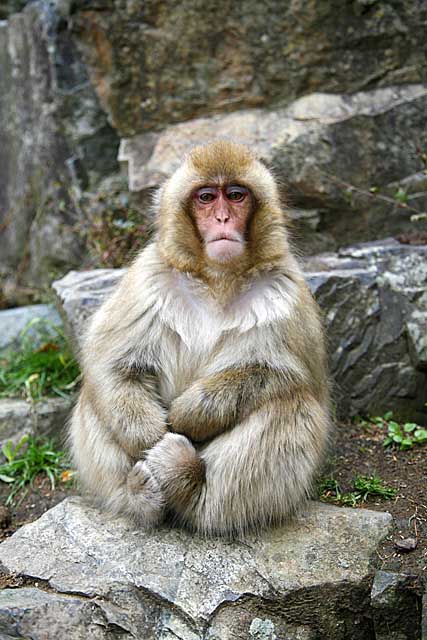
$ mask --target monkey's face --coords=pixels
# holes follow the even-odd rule
[[[227,262],[242,255],[245,249],[245,237],[252,207],[252,197],[250,191],[245,187],[235,184],[229,184],[222,186],[205,186],[198,189],[193,195],[193,207],[195,223],[202,239],[207,257],[211,260],[217,262]]]

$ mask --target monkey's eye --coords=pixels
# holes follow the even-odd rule
[[[196,192],[195,196],[198,201],[203,204],[207,204],[214,201],[216,199],[217,195],[216,191],[214,189],[206,188],[202,188],[204,189],[200,189]]]
[[[228,199],[234,202],[240,202],[244,200],[248,193],[248,191],[246,188],[238,186],[231,186],[226,188],[226,195]]]

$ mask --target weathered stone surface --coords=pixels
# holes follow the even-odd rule
[[[61,398],[48,398],[42,401],[35,403],[31,403],[24,400],[14,399],[0,399],[0,447],[6,440],[18,441],[23,435],[27,434],[49,436],[57,436],[62,434],[65,425],[73,404],[73,398]]]
[[[78,343],[87,320],[117,284],[125,272],[124,269],[100,269],[96,270],[79,272],[71,271],[63,278],[53,283],[52,287],[57,296],[58,304],[70,337]]]
[[[84,637],[109,638],[116,634],[131,638],[201,640],[223,640],[255,638],[285,638],[291,640],[371,640],[374,636],[369,597],[372,560],[378,542],[389,530],[391,517],[385,513],[340,508],[313,502],[296,521],[286,527],[232,542],[218,539],[205,540],[182,531],[165,528],[150,533],[134,530],[123,519],[109,521],[95,509],[85,506],[80,499],[72,497],[45,514],[37,521],[24,527],[0,546],[0,560],[5,571],[28,577],[27,588],[0,591],[0,633],[23,638],[29,634],[35,640],[66,637],[72,640]],[[88,631],[82,636],[84,625]]]
[[[30,306],[16,308],[0,311],[0,350],[7,348],[18,344],[20,334],[33,319],[41,319],[47,321],[45,328],[49,332],[49,322],[56,326],[61,325],[61,320],[56,310],[53,305],[28,305]],[[33,329],[29,328],[27,335],[37,336]]]
[[[6,0],[1,3],[0,10],[0,20],[6,20],[11,14],[19,11],[27,4],[29,0]]]
[[[270,106],[289,102],[297,97],[316,91],[351,93],[367,88],[397,84],[422,82],[427,79],[425,61],[427,48],[424,26],[427,16],[427,8],[423,0],[408,3],[358,0],[350,3],[336,3],[272,0],[266,5],[253,0],[240,3],[212,0],[203,3],[203,12],[198,0],[187,0],[177,3],[172,0],[148,0],[144,2],[113,0],[78,0],[73,3],[75,33],[84,52],[93,83],[119,135],[129,137],[141,132],[164,127],[166,123],[185,121],[195,117],[244,108]]]
[[[422,609],[422,595],[424,590],[420,578],[416,576],[389,573],[384,571],[378,571],[375,576],[371,593],[371,602],[375,632],[375,640],[397,640],[410,639],[417,640],[420,636]]]
[[[102,111],[70,33],[67,2],[47,2],[40,0],[31,3],[20,13],[12,15],[8,21],[0,23],[0,208],[0,270],[13,273],[18,264],[28,275],[28,279],[38,285],[52,280],[53,275],[81,262],[82,240],[75,226],[81,215],[82,192],[95,187],[101,178],[117,170],[116,158],[118,139]]]
[[[395,239],[351,246],[337,253],[323,254],[308,259],[304,265],[310,286],[323,312],[329,343],[331,373],[335,381],[334,392],[338,415],[346,417],[357,414],[380,415],[391,409],[398,418],[427,423],[427,374],[424,357],[424,324],[427,311],[427,246],[400,245]],[[98,307],[121,277],[123,270],[101,270],[80,273],[72,272],[53,285],[75,337],[81,336],[86,318]],[[418,341],[413,339],[413,335],[420,336]]]
[[[380,415],[391,408],[397,418],[417,421],[423,424],[427,422],[427,382],[426,371],[420,364],[420,358],[408,340],[408,323],[418,321],[417,315],[426,312],[427,262],[427,247],[400,245],[396,240],[368,243],[342,249],[338,254],[319,256],[307,261],[307,277],[313,292],[324,314],[329,343],[331,369],[335,382],[335,394],[340,415],[368,414]]]
[[[138,191],[155,187],[180,164],[183,156],[196,144],[208,142],[214,138],[229,137],[242,141],[255,150],[273,168],[280,181],[285,185],[291,202],[298,210],[290,210],[291,217],[296,223],[296,240],[307,254],[332,249],[354,241],[376,239],[388,235],[427,228],[427,222],[411,221],[412,210],[401,206],[395,195],[401,188],[406,204],[427,212],[427,187],[421,155],[417,150],[425,136],[427,105],[427,84],[384,88],[352,95],[312,94],[301,98],[286,108],[275,110],[254,109],[199,119],[171,126],[159,134],[150,133],[122,140],[119,155],[120,160],[128,163],[130,189]],[[314,221],[318,234],[313,234],[304,222],[304,217]],[[349,189],[350,185],[365,191],[368,195]],[[312,208],[317,210],[318,220],[313,219]],[[370,192],[374,187],[381,197]]]

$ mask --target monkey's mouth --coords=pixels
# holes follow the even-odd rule
[[[208,244],[224,241],[235,242],[241,242],[240,238],[233,237],[227,236],[222,236],[215,238],[208,241]]]
[[[208,241],[206,244],[206,251],[208,258],[216,262],[222,263],[238,257],[244,252],[244,243],[241,238],[226,236],[221,236]]]

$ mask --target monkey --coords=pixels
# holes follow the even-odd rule
[[[312,494],[313,484],[325,453],[331,421],[325,342],[319,310],[311,295],[289,241],[286,211],[273,173],[245,146],[235,141],[219,140],[194,148],[157,193],[155,205],[157,228],[155,237],[134,260],[115,291],[93,315],[82,349],[83,384],[71,423],[70,438],[73,457],[83,486],[112,514],[129,516],[139,527],[152,528],[169,518],[176,524],[204,535],[237,536],[282,524],[296,513]]]

